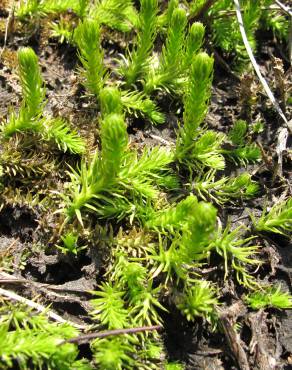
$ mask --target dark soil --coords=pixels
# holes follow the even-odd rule
[[[39,181],[36,189],[22,178],[9,179],[1,196],[0,225],[0,272],[10,270],[13,275],[24,280],[18,284],[5,283],[5,288],[10,288],[29,298],[40,295],[43,304],[50,304],[62,316],[78,323],[88,321],[87,314],[90,310],[88,291],[93,290],[100,281],[106,267],[102,241],[93,238],[88,248],[77,257],[63,256],[55,250],[52,235],[57,227],[57,219],[48,214],[39,206],[29,207],[24,204],[27,191],[34,193],[40,189],[44,201],[52,203],[55,197],[44,190],[51,180],[51,190],[59,190],[62,178],[55,179],[52,172],[47,177]],[[9,34],[5,50],[0,61],[0,121],[5,120],[10,106],[19,106],[20,92],[16,71],[16,52],[21,45],[33,46],[38,55],[46,83],[48,104],[46,108],[49,113],[70,119],[72,123],[86,139],[89,147],[97,143],[95,132],[98,110],[94,102],[82,96],[84,92],[76,76],[77,58],[75,49],[65,44],[61,45],[52,39],[46,39],[46,30],[37,28],[30,30],[17,24],[14,32]],[[222,328],[216,332],[210,332],[210,327],[201,320],[189,324],[174,307],[169,307],[169,314],[163,314],[164,323],[163,338],[168,357],[172,360],[185,362],[189,370],[213,369],[222,370],[242,368]],[[241,342],[251,369],[292,369],[292,311],[270,310],[255,312],[240,306],[235,313],[226,313],[228,323],[241,322]],[[266,128],[260,139],[267,160],[260,165],[249,166],[248,169],[261,184],[261,196],[252,201],[242,202],[241,206],[227,206],[219,211],[221,218],[225,223],[228,217],[234,225],[250,222],[247,214],[259,215],[263,208],[277,197],[290,193],[289,183],[291,171],[288,154],[284,153],[283,178],[274,177],[276,135],[280,122],[271,108],[267,106],[267,99],[261,95],[253,109],[252,117],[264,120]],[[241,113],[241,103],[239,98],[240,82],[217,59],[210,110],[206,120],[209,127],[226,133]],[[265,262],[258,272],[258,278],[274,284],[281,283],[282,287],[292,291],[292,244],[285,238],[259,238],[256,242],[262,246],[261,257]],[[129,127],[132,144],[138,146],[163,144],[164,140],[173,142],[177,125],[176,102],[161,99],[160,105],[166,114],[166,124],[155,127],[138,119],[131,121]],[[217,281],[222,291],[222,305],[238,305],[240,288],[234,285],[232,276],[225,282],[222,259],[211,261],[213,271],[208,277]],[[257,58],[271,85],[273,85],[270,62],[271,55],[282,57],[280,52],[270,38],[260,40]],[[75,162],[77,158],[59,155],[58,161],[61,177],[65,178],[66,163]],[[3,25],[8,15],[0,5],[0,46],[4,41]],[[239,173],[241,170],[230,165],[227,173]],[[119,44],[110,43],[108,52],[120,48]],[[55,290],[47,289],[45,284],[53,285]],[[19,194],[14,193],[19,188]]]

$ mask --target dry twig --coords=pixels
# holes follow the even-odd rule
[[[60,316],[55,313],[44,306],[31,300],[25,298],[11,291],[0,288],[0,295],[9,299],[12,300],[22,303],[34,309],[40,313],[42,313],[46,315],[51,319],[60,323],[65,323],[74,327],[78,329],[82,329],[82,330],[87,328],[88,327],[84,325],[80,325],[64,319]]]

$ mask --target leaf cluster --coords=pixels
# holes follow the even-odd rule
[[[79,170],[70,170],[71,181],[68,185],[68,191],[65,199],[66,203],[65,212],[70,220],[75,214],[82,224],[81,209],[85,207],[102,217],[116,217],[121,218],[128,214],[134,215],[146,201],[158,199],[159,191],[157,184],[158,179],[162,185],[164,176],[168,175],[168,165],[173,161],[173,156],[170,151],[157,147],[150,150],[146,148],[139,157],[136,150],[129,150],[126,126],[122,113],[116,113],[121,105],[121,99],[119,91],[113,88],[105,88],[100,96],[103,116],[100,129],[101,151],[97,150],[87,165],[85,161],[82,162]]]
[[[257,310],[271,307],[279,309],[292,309],[292,296],[285,292],[281,291],[281,287],[280,285],[276,287],[270,286],[264,287],[260,290],[253,292],[246,297],[246,300],[248,304],[252,309]]]
[[[68,151],[72,153],[80,154],[85,151],[85,144],[82,138],[63,120],[59,118],[53,119],[44,116],[45,96],[45,91],[44,82],[41,75],[37,57],[34,51],[30,48],[23,48],[18,52],[19,72],[19,77],[22,89],[23,102],[17,115],[13,110],[8,119],[7,123],[2,124],[1,130],[3,139],[8,139],[17,133],[26,133],[31,132],[40,135],[43,140],[54,142],[64,152]]]
[[[285,236],[289,236],[289,234],[292,230],[292,198],[288,198],[287,200],[274,205],[268,212],[264,210],[260,218],[256,220],[253,216],[251,216],[256,231],[260,232],[264,232],[280,234]]]

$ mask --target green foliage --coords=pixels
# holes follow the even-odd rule
[[[110,114],[102,121],[101,128],[101,134],[102,150],[100,154],[97,150],[92,159],[88,165],[83,161],[79,171],[72,170],[69,174],[71,178],[71,182],[69,185],[69,198],[67,201],[66,215],[71,219],[75,214],[82,225],[82,219],[80,210],[84,207],[96,211],[95,201],[107,198],[101,193],[111,190],[122,160],[123,155],[127,145],[127,141],[126,126],[122,116],[115,114]]]
[[[224,258],[225,274],[226,279],[228,272],[228,261],[230,261],[233,269],[236,273],[236,276],[239,283],[244,285],[248,287],[253,287],[254,282],[252,276],[248,274],[247,265],[254,265],[259,266],[262,262],[252,257],[257,254],[259,247],[255,245],[249,246],[250,241],[254,239],[254,237],[243,238],[242,234],[243,228],[240,226],[234,230],[230,230],[230,226],[227,226],[224,231],[219,228],[217,234],[212,243],[218,254]]]
[[[115,369],[120,370],[127,368],[133,368],[134,364],[134,359],[130,355],[133,350],[133,346],[122,338],[116,338],[110,339],[107,338],[95,340],[92,346],[93,350],[95,353],[94,358],[96,363],[99,365],[100,369],[109,370]]]
[[[58,23],[54,22],[51,23],[51,36],[59,39],[59,41],[61,44],[65,42],[72,43],[73,39],[73,32],[72,25],[66,21],[62,19],[60,19],[60,21]]]
[[[5,304],[1,307],[0,330],[0,338],[1,342],[0,355],[1,360],[0,369],[14,368],[17,364],[20,369],[38,369],[45,366],[51,369],[85,369],[90,370],[89,364],[83,361],[76,361],[78,350],[75,344],[65,343],[61,344],[62,341],[74,337],[78,334],[75,329],[66,324],[49,323],[44,315],[38,315],[31,311],[20,307]]]
[[[199,53],[193,59],[189,74],[189,80],[184,98],[184,107],[183,126],[179,129],[176,146],[176,156],[177,160],[185,165],[189,168],[200,167],[205,166],[217,169],[223,169],[225,164],[220,147],[224,139],[224,135],[210,130],[202,130],[200,127],[207,113],[208,105],[208,101],[210,97],[212,77],[213,73],[213,58],[204,53]]]
[[[21,0],[19,4],[19,6],[16,11],[16,15],[20,20],[24,20],[26,18],[30,16],[41,15],[43,7],[41,2],[38,0]]]
[[[137,208],[143,199],[157,199],[159,192],[155,183],[158,179],[162,180],[167,173],[168,165],[173,159],[172,153],[162,148],[145,149],[139,157],[137,151],[128,151],[128,137],[123,115],[116,113],[109,113],[111,109],[120,110],[121,102],[115,106],[114,102],[119,101],[120,94],[113,89],[109,89],[100,96],[103,115],[100,132],[101,144],[101,152],[96,151],[88,165],[83,160],[79,170],[72,170],[69,174],[72,180],[68,185],[68,194],[64,195],[65,203],[65,212],[69,220],[75,215],[82,224],[81,208],[86,207],[103,217],[110,217],[117,216],[121,218],[130,213],[135,214]]]
[[[185,366],[177,362],[169,362],[165,364],[165,370],[184,370]]]
[[[184,67],[182,68],[188,69],[190,66],[195,55],[198,53],[202,46],[204,40],[205,32],[205,28],[203,24],[199,22],[194,22],[190,27],[186,41],[184,60]]]
[[[192,190],[199,196],[204,200],[209,199],[216,202],[216,203],[221,204],[228,202],[233,202],[239,199],[246,199],[253,198],[257,194],[259,190],[259,186],[256,182],[251,179],[251,175],[247,173],[243,173],[236,177],[222,177],[216,180],[216,175],[215,170],[210,170],[203,174],[196,177],[191,185]]]
[[[172,12],[171,22],[169,26],[166,41],[163,47],[161,56],[158,67],[152,66],[146,78],[146,82],[144,88],[146,93],[149,94],[154,90],[161,88],[166,89],[166,91],[177,91],[179,84],[178,80],[182,73],[182,69],[184,53],[185,36],[185,32],[187,21],[186,13],[183,9],[177,8]]]
[[[176,206],[162,211],[147,222],[148,227],[159,228],[168,236],[162,240],[160,235],[159,251],[153,249],[148,252],[148,259],[155,262],[151,273],[152,279],[162,273],[166,274],[166,282],[174,278],[187,282],[188,266],[193,266],[209,256],[210,244],[213,239],[216,225],[216,210],[210,203],[200,202],[193,196],[190,196]],[[169,233],[165,233],[168,228]],[[183,219],[179,219],[181,215]],[[170,243],[167,242],[170,238]]]
[[[90,301],[94,309],[91,313],[94,319],[98,320],[103,325],[104,325],[110,329],[116,329],[123,328],[128,326],[128,312],[125,308],[125,303],[123,298],[125,294],[125,292],[119,290],[119,288],[114,285],[110,283],[103,283],[100,287],[99,285],[100,290],[93,293],[100,298],[97,298]]]
[[[23,48],[18,51],[19,73],[19,77],[22,89],[22,94],[23,100],[18,115],[12,111],[7,123],[2,126],[2,135],[5,140],[17,133],[33,132],[41,135],[42,139],[48,141],[52,141],[64,152],[68,151],[72,153],[80,154],[85,151],[85,144],[82,138],[80,138],[76,132],[71,130],[64,120],[59,118],[51,119],[42,118],[45,104],[45,88],[38,63],[38,59],[34,51],[30,48]]]
[[[241,68],[247,59],[247,54],[243,43],[234,9],[234,4],[232,0],[221,0],[216,2],[209,8],[208,15],[211,22],[212,35],[214,44],[230,55],[235,54],[235,62],[234,64],[236,68]],[[271,0],[260,0],[256,2],[252,0],[242,0],[240,3],[243,19],[243,23],[247,36],[249,42],[253,50],[256,51],[257,42],[255,34],[259,31],[272,30],[275,36],[281,40],[287,39],[288,35],[289,21],[279,10],[275,10],[273,6],[274,2]],[[193,1],[190,8],[193,14],[192,8],[197,7],[197,1]],[[203,2],[201,0],[199,4]]]
[[[206,258],[209,254],[208,247],[214,236],[216,224],[217,209],[210,203],[203,202],[199,202],[194,213],[191,214],[186,229],[184,227],[181,242],[182,248],[186,248],[185,249],[192,260],[200,260]]]
[[[177,304],[183,315],[185,315],[188,321],[194,321],[198,316],[210,319],[213,314],[214,316],[214,309],[217,304],[218,306],[218,301],[216,297],[216,291],[212,285],[208,282],[203,280],[199,281],[199,279],[194,285],[185,292],[181,302]]]
[[[127,57],[126,64],[121,68],[121,72],[125,77],[126,82],[128,86],[134,84],[139,77],[144,75],[149,63],[149,59],[154,45],[154,41],[156,36],[157,24],[158,0],[140,0],[140,8],[138,30],[135,49],[129,53]]]
[[[259,147],[255,144],[247,144],[243,146],[233,149],[229,151],[228,152],[224,150],[224,154],[225,152],[229,158],[230,158],[237,163],[241,165],[246,165],[249,163],[253,163],[257,162],[261,160],[261,152]]]
[[[211,92],[211,87],[213,76],[213,66],[214,62],[213,58],[209,56],[205,53],[201,52],[192,59],[191,66],[189,73],[189,80],[186,93],[185,92],[183,101],[184,107],[184,115],[183,119],[184,123],[183,130],[181,134],[184,146],[189,147],[197,129],[200,127],[206,115],[208,107],[208,104]]]
[[[74,39],[77,44],[79,52],[79,58],[83,67],[83,70],[81,70],[81,74],[84,80],[84,85],[88,91],[98,97],[100,91],[104,85],[106,74],[105,69],[103,63],[103,53],[101,49],[100,42],[100,26],[98,22],[93,20],[85,20],[81,22],[75,31],[75,35]]]
[[[264,287],[260,290],[253,292],[246,297],[246,301],[251,308],[255,310],[263,309],[271,307],[281,309],[292,309],[292,297],[289,293],[281,291],[281,287],[280,285],[277,287],[271,287],[273,286]]]
[[[157,20],[158,26],[161,31],[165,32],[165,27],[168,27],[170,24],[173,12],[179,5],[179,1],[177,0],[169,0],[167,5],[168,5],[166,10],[161,14],[158,15],[158,19]]]
[[[8,139],[17,133],[23,133],[31,131],[34,132],[39,132],[41,129],[41,125],[39,121],[31,120],[27,120],[25,109],[20,109],[18,115],[12,110],[6,122],[2,123],[1,128],[2,137],[6,140]]]
[[[229,132],[228,137],[234,145],[242,146],[245,142],[245,138],[247,133],[248,128],[247,126],[247,122],[243,120],[239,120],[235,122],[234,125]]]
[[[165,119],[164,114],[159,111],[155,103],[142,92],[132,91],[122,91],[121,96],[122,103],[125,109],[129,114],[133,114],[133,112],[135,116],[141,116],[147,118],[154,124],[159,124],[164,123]]]
[[[64,13],[70,9],[76,13],[80,17],[84,16],[88,4],[88,0],[21,0],[19,5],[16,11],[16,15],[20,20],[24,20],[29,17],[41,17],[46,16],[52,14],[56,15],[57,14]]]
[[[205,130],[189,148],[189,152],[185,153],[186,145],[182,148],[176,149],[179,156],[183,155],[182,162],[185,162],[189,168],[196,168],[200,169],[205,166],[215,169],[220,170],[224,169],[225,165],[225,161],[222,153],[221,146],[225,138],[223,134],[210,130]]]
[[[75,255],[77,255],[79,251],[86,248],[86,246],[81,246],[83,247],[78,246],[78,241],[79,237],[77,233],[68,231],[64,236],[61,236],[61,239],[63,243],[63,246],[58,246],[56,247],[64,253],[64,254],[71,253]]]
[[[196,208],[198,204],[197,198],[191,194],[190,196],[171,207],[167,209],[162,210],[152,215],[148,215],[149,218],[145,225],[149,228],[155,228],[159,229],[164,230],[174,231],[174,229],[181,229],[188,221],[191,214],[196,212]]]
[[[161,323],[161,320],[157,312],[157,308],[165,310],[157,298],[161,290],[160,286],[154,289],[152,287],[152,280],[147,280],[148,276],[146,268],[138,262],[129,262],[127,258],[122,255],[118,255],[111,277],[119,285],[121,289],[126,290],[127,294],[126,294],[128,301],[128,314],[131,318],[133,324],[137,326],[152,325]]]
[[[225,149],[224,153],[236,163],[241,165],[245,165],[249,163],[253,163],[259,161],[261,158],[261,152],[259,147],[255,144],[251,142],[248,137],[248,127],[246,121],[242,120],[239,120],[235,122],[228,135],[229,139],[235,147],[231,149]]]
[[[287,200],[274,205],[269,211],[264,210],[260,218],[256,220],[253,215],[251,217],[256,231],[262,232],[274,233],[283,235],[287,236],[292,230],[292,198],[288,198]]]
[[[59,149],[64,152],[68,151],[74,154],[81,154],[85,152],[85,143],[83,139],[73,130],[69,126],[66,121],[61,118],[57,118],[53,119],[45,120],[44,127],[45,129],[44,136],[47,140],[55,142]]]
[[[8,138],[17,132],[34,131],[36,132],[40,130],[41,126],[38,119],[42,113],[44,105],[45,91],[44,84],[38,64],[38,59],[34,51],[30,48],[23,48],[18,51],[19,79],[21,84],[23,101],[18,116],[12,111],[10,116],[6,125],[2,126],[2,133],[5,138]]]
[[[44,105],[45,91],[44,84],[38,64],[38,59],[34,51],[30,48],[22,48],[18,53],[19,72],[19,76],[22,89],[23,105],[22,109],[25,111],[26,115],[25,119],[30,120],[34,118],[39,116],[42,112],[43,106]]]
[[[138,21],[136,12],[132,4],[132,0],[97,0],[89,12],[90,18],[94,18],[98,23],[103,24],[111,28],[124,32],[129,32],[132,28],[132,27],[137,25]]]
[[[223,16],[228,12],[234,12],[233,0],[220,0],[213,5],[209,13],[213,18],[212,26],[214,43],[219,47],[228,53],[236,50],[238,60],[242,61],[248,58],[243,44],[235,13],[230,16]],[[258,26],[261,14],[261,9],[260,11],[262,0],[256,3],[251,0],[244,0],[241,4],[244,27],[247,35],[248,40],[254,50],[256,48],[256,42],[255,33],[258,28]]]

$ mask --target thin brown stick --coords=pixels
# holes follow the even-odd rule
[[[291,131],[290,125],[286,117],[274,96],[266,80],[263,76],[261,72],[258,64],[255,58],[253,53],[249,42],[247,36],[244,26],[239,0],[233,0],[234,2],[237,18],[239,27],[243,42],[250,60],[255,71],[268,97],[272,103],[274,107],[285,123],[290,131]]]
[[[292,12],[289,7],[284,4],[278,0],[275,0],[275,1],[280,8],[288,15],[291,17],[292,17]]]
[[[110,336],[114,336],[128,334],[132,334],[144,332],[149,331],[154,331],[161,330],[163,327],[160,325],[156,325],[154,326],[148,326],[133,328],[122,329],[110,330],[102,332],[97,332],[81,335],[77,337],[65,340],[64,341],[60,343],[60,345],[66,343],[74,343],[87,342],[93,339],[100,338],[104,338]]]

